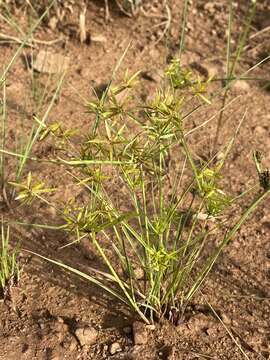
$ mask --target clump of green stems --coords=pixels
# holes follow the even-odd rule
[[[184,110],[190,96],[201,104],[210,102],[207,95],[207,86],[210,80],[203,81],[194,75],[189,69],[183,68],[179,59],[173,59],[165,70],[166,82],[165,88],[158,88],[153,100],[136,104],[135,89],[139,73],[130,76],[127,72],[121,84],[115,85],[111,83],[100,98],[86,104],[88,111],[95,115],[94,125],[79,146],[72,142],[72,132],[59,131],[60,125],[43,125],[40,141],[52,136],[58,141],[62,134],[71,134],[63,139],[66,146],[66,157],[61,148],[61,157],[47,161],[68,166],[68,173],[79,188],[83,187],[88,193],[88,200],[84,203],[69,202],[59,211],[64,223],[57,228],[74,236],[74,240],[65,246],[70,246],[84,238],[88,239],[107,267],[108,272],[93,268],[89,275],[56,260],[48,260],[84,278],[106,290],[127,305],[148,324],[165,316],[176,322],[194,296],[203,284],[219,255],[251,213],[270,192],[268,173],[260,168],[260,156],[254,156],[260,181],[252,187],[244,190],[241,195],[228,194],[221,186],[222,171],[239,128],[223,150],[223,155],[205,162],[196,161],[188,139],[189,133],[186,129]],[[18,190],[18,199],[28,203],[37,198],[51,205],[44,195],[54,189],[45,188],[42,182],[34,182],[29,174],[26,183],[13,183]],[[251,189],[256,192],[254,199],[235,219],[235,207]],[[122,187],[112,185],[112,179],[121,183]],[[179,166],[172,168],[172,156]]]
[[[19,247],[17,245],[13,251],[9,250],[10,242],[10,229],[8,225],[6,229],[5,228],[2,220],[1,231],[1,237],[0,260],[0,292],[1,296],[5,297],[8,292],[8,288],[19,280],[20,274],[20,270],[17,261]]]
[[[60,80],[51,103],[43,116],[34,118],[35,123],[26,145],[20,154],[5,150],[5,137],[2,137],[1,166],[2,183],[4,183],[4,156],[11,155],[19,158],[15,181],[10,183],[17,191],[17,200],[28,206],[37,198],[58,210],[63,222],[57,229],[64,231],[75,238],[67,246],[80,242],[82,238],[87,238],[108,268],[106,272],[93,267],[89,275],[56,260],[46,259],[101,287],[127,305],[147,323],[160,319],[164,316],[177,320],[204,282],[221,252],[255,208],[270,192],[269,171],[261,167],[261,155],[255,151],[254,158],[259,180],[253,187],[246,189],[239,195],[228,194],[222,187],[222,173],[239,127],[222,152],[223,156],[214,156],[206,162],[198,162],[195,158],[189,140],[190,131],[186,127],[185,105],[191,98],[199,103],[195,108],[205,105],[211,105],[211,99],[207,94],[207,87],[212,79],[202,80],[194,75],[191,70],[182,66],[180,59],[173,59],[165,71],[167,80],[165,88],[158,88],[152,101],[135,104],[134,90],[139,74],[126,74],[122,83],[115,85],[111,82],[99,100],[87,103],[88,112],[95,115],[94,126],[80,144],[74,143],[72,137],[74,129],[67,129],[58,122],[47,124],[48,115],[60,91],[63,77]],[[33,180],[33,174],[29,173],[25,182],[21,181],[27,160],[41,161],[31,156],[34,145],[37,141],[46,141],[53,137],[62,153],[57,158],[45,160],[47,166],[51,163],[67,167],[70,176],[78,186],[78,191],[82,186],[89,196],[86,203],[68,202],[59,209],[44,196],[57,189],[48,188],[41,180]],[[4,134],[7,114],[5,82],[8,72],[26,43],[31,37],[31,30],[0,77],[0,84],[3,89],[2,130]],[[244,33],[235,61],[231,65],[231,46],[228,38],[227,60],[228,68],[226,90],[235,79],[234,71],[248,33]],[[254,200],[235,218],[235,207],[252,189],[255,193]],[[184,35],[183,29],[180,46],[180,56],[183,49]],[[112,180],[121,181],[122,187],[112,185]],[[179,166],[172,169],[172,157]],[[2,230],[2,239],[8,239],[9,231],[5,236]],[[16,260],[10,268],[16,269]],[[225,106],[220,111],[221,120]],[[42,225],[42,227],[56,228],[52,226]],[[41,22],[41,17],[33,29]],[[231,22],[228,27],[231,33]]]

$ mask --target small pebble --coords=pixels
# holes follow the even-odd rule
[[[84,328],[80,328],[76,329],[75,334],[79,341],[81,346],[88,345],[88,346],[91,345],[95,344],[98,336],[98,334],[97,330],[91,327],[88,327]]]
[[[121,351],[122,349],[119,343],[117,342],[115,342],[111,344],[109,348],[109,351],[111,355],[113,355]]]
[[[228,316],[224,313],[221,315],[221,318],[223,322],[223,323],[227,325],[231,323],[231,321]]]
[[[250,90],[250,86],[247,81],[241,80],[236,80],[233,84],[233,89],[240,92],[248,92]]]
[[[64,323],[64,319],[62,317],[58,316],[57,319],[58,322],[63,324]]]
[[[153,324],[149,324],[151,325],[146,325],[146,329],[152,331],[154,331],[156,328],[157,327]]]
[[[136,280],[142,280],[144,277],[144,270],[141,268],[135,268],[134,271],[134,275]]]

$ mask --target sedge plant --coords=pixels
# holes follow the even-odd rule
[[[99,286],[124,303],[147,324],[166,317],[177,323],[187,306],[202,286],[224,248],[232,239],[251,213],[270,192],[269,171],[262,169],[259,152],[254,155],[259,181],[236,196],[227,192],[222,180],[224,168],[240,127],[223,148],[219,156],[211,158],[207,161],[198,160],[194,153],[187,126],[183,114],[190,97],[199,104],[211,104],[207,92],[210,79],[204,81],[193,74],[191,70],[183,67],[179,59],[173,59],[165,70],[165,86],[158,87],[152,100],[139,102],[135,91],[140,73],[132,75],[126,73],[122,82],[116,85],[111,83],[101,97],[87,103],[87,111],[95,116],[93,126],[79,144],[72,141],[72,132],[66,132],[59,126],[42,124],[44,130],[40,134],[40,141],[48,141],[50,135],[55,142],[62,138],[61,156],[46,161],[47,166],[50,162],[67,167],[67,173],[79,189],[83,188],[87,195],[86,202],[79,202],[74,199],[65,203],[61,209],[57,207],[63,223],[56,228],[69,234],[72,240],[64,246],[71,246],[87,237],[92,249],[104,263],[107,271],[92,267],[88,274],[59,261],[40,256],[78,275]],[[35,182],[30,174],[26,183],[12,183],[18,191],[17,199],[29,204],[36,199],[52,205],[45,195],[53,189],[46,188],[42,182]],[[252,193],[254,197],[245,206],[241,205],[247,195],[249,200]],[[237,207],[243,209],[235,216]],[[71,135],[64,138],[63,133]]]
[[[17,259],[18,254],[19,250],[18,244],[13,250],[10,250],[10,227],[7,225],[6,229],[2,220],[1,231],[1,236],[0,259],[0,292],[1,296],[5,297],[8,292],[10,286],[18,281],[20,276],[20,270]]]

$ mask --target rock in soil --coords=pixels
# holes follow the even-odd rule
[[[119,343],[117,342],[115,342],[111,344],[109,348],[109,351],[111,355],[113,355],[121,351],[122,351],[122,349]]]
[[[147,329],[144,323],[137,321],[136,320],[133,324],[133,332],[134,344],[137,345],[143,345],[147,344],[148,340],[148,334]]]
[[[57,53],[52,53],[47,51],[41,50],[37,55],[35,60],[33,63],[33,69],[41,73],[45,73],[52,74],[61,73],[67,70],[69,62],[69,58]]]
[[[89,346],[95,344],[98,336],[98,331],[91,327],[86,327],[84,328],[80,328],[76,329],[75,334],[81,346],[87,345]]]
[[[144,271],[143,269],[138,267],[139,268],[135,268],[134,271],[134,275],[136,280],[142,280],[144,277]]]

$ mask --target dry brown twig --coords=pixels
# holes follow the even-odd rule
[[[169,6],[167,2],[167,0],[164,0],[164,6],[167,12],[167,20],[160,23],[159,26],[163,26],[165,23],[165,27],[161,35],[157,40],[155,43],[156,46],[163,38],[166,34],[170,27],[172,18],[171,16],[171,12]]]
[[[108,22],[110,19],[110,14],[109,9],[108,0],[104,0],[105,4],[105,20]]]
[[[164,15],[152,14],[146,11],[143,7],[142,5],[140,8],[141,13],[146,17],[149,18],[151,18],[164,19]]]
[[[129,17],[132,17],[132,14],[131,14],[123,8],[123,6],[118,2],[120,1],[116,0],[115,1],[118,7],[122,13]]]
[[[85,3],[84,3],[81,12],[80,10],[79,21],[79,26],[80,38],[80,42],[83,43],[85,42],[87,37],[86,30],[86,13],[87,7]]]
[[[36,48],[35,44],[37,44],[51,46],[59,42],[62,42],[66,40],[62,38],[46,41],[33,38],[29,41],[25,42],[25,41],[17,37],[11,35],[5,34],[0,32],[0,45],[1,43],[1,39],[5,40],[2,43],[6,40],[6,42],[12,43],[13,42],[20,44],[25,44],[25,46],[33,48]]]
[[[268,31],[270,31],[270,25],[268,26],[267,26],[261,30],[250,36],[250,39],[253,39],[262,34]]]
[[[259,31],[258,31],[250,36],[249,40],[251,40],[269,31],[270,31],[270,26],[266,26],[266,27]],[[249,44],[244,47],[243,51],[250,50],[248,51],[253,50],[258,47],[262,45],[260,44],[258,45],[254,48],[250,49],[251,47],[251,45]]]

